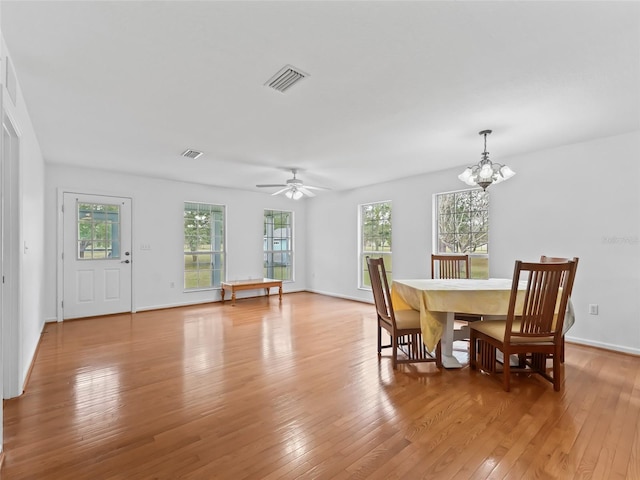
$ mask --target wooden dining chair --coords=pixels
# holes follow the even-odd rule
[[[560,390],[562,381],[561,352],[563,323],[569,297],[575,276],[576,263],[572,261],[560,263],[525,263],[516,260],[514,272],[508,312],[506,320],[497,320],[470,324],[470,365],[472,369],[480,369],[490,374],[501,375],[505,391],[510,391],[511,372],[536,373],[553,383],[555,392]],[[518,293],[519,282],[526,277],[527,284],[526,291]],[[511,355],[518,355],[519,363],[517,367],[512,367],[510,361]],[[550,355],[552,359],[551,373],[547,371],[547,359]],[[522,299],[522,309],[516,310],[516,301]],[[502,352],[502,361],[498,358],[497,351]]]
[[[470,279],[470,260],[468,254],[431,254],[431,278],[450,279]],[[455,313],[455,320],[470,322],[482,320],[482,316],[480,315],[461,313]]]
[[[441,345],[439,341],[436,347],[435,356],[428,352],[423,342],[422,337],[419,312],[412,309],[394,311],[385,266],[382,258],[374,259],[367,257],[367,263],[377,315],[378,331],[378,355],[381,355],[382,348],[392,348],[392,367],[397,370],[397,364],[404,363],[435,362],[438,367],[442,367],[441,350]],[[382,345],[382,329],[387,331],[390,337],[390,344]],[[403,357],[398,357],[398,351],[404,353]]]
[[[469,256],[465,254],[431,254],[431,278],[449,279],[470,278],[470,265]]]
[[[540,260],[541,263],[562,263],[570,261],[570,260],[575,262],[576,271],[578,266],[579,258],[577,257],[570,258],[560,257],[553,257],[549,256],[541,255]],[[561,362],[564,363],[565,359],[565,339],[563,334],[562,338],[561,357]],[[566,275],[562,280],[562,285],[564,289],[566,279]],[[572,285],[568,295],[571,296]]]

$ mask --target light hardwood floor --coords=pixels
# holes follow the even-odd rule
[[[403,366],[394,372],[386,352],[380,360],[376,352],[376,329],[372,305],[307,293],[284,294],[281,306],[275,298],[240,299],[236,306],[213,304],[47,324],[24,396],[5,402],[3,480],[34,479],[299,479],[640,479],[640,358],[568,344],[566,350],[565,383],[561,392],[554,392],[551,384],[536,377],[514,376],[511,393],[504,392],[499,382],[471,369],[439,370],[433,365]]]

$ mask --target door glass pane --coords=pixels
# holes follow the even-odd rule
[[[77,260],[120,259],[120,205],[112,204],[82,203],[78,202],[76,214],[77,224]]]

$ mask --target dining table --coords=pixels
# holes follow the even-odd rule
[[[394,310],[413,309],[419,311],[423,341],[426,348],[432,353],[440,340],[442,352],[442,363],[445,368],[459,368],[463,366],[453,354],[453,342],[457,339],[454,332],[456,313],[481,315],[485,317],[507,317],[513,280],[505,278],[490,278],[488,279],[394,279],[392,283],[391,296]],[[571,302],[569,300],[563,326],[563,335],[575,323],[575,316]],[[524,292],[516,298],[516,312],[521,311],[527,284],[525,280],[518,283],[518,292]]]

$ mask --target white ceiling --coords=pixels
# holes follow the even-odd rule
[[[227,2],[200,1],[1,1],[1,27],[46,161],[254,190],[256,183],[280,183],[292,176],[282,168],[297,167],[304,182],[341,190],[478,162],[483,145],[479,130],[494,129],[487,146],[494,162],[513,155],[640,129],[640,2],[551,1],[525,2],[445,1],[311,1]],[[282,95],[264,86],[265,82],[287,63],[311,75]],[[179,156],[188,147],[206,153],[196,161]]]

